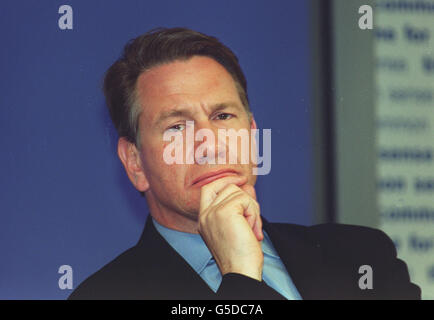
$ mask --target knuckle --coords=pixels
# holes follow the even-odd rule
[[[253,198],[253,202],[258,211],[260,211],[260,207],[259,203],[255,200]]]
[[[219,207],[215,209],[214,214],[215,212],[215,216],[219,218],[224,216],[226,213],[226,211],[225,206],[219,206]]]
[[[205,223],[204,219],[206,218],[203,217],[199,217],[198,221],[198,225],[199,229],[202,229]]]
[[[241,190],[237,190],[237,191],[233,193],[235,199],[236,198],[241,200],[248,197],[248,195],[244,192]]]
[[[210,188],[211,187],[207,184],[201,187],[201,193],[208,193]]]
[[[248,202],[252,202],[253,199],[250,197],[251,196],[246,193],[244,191],[241,197],[242,200]]]
[[[202,226],[206,225],[206,222],[207,224],[209,213],[208,215],[208,210],[203,213],[199,215],[198,220],[199,225],[203,225]]]
[[[204,217],[204,218],[199,219],[198,224],[198,230],[200,234],[206,233],[205,232],[208,228],[208,218]]]
[[[225,194],[226,196],[226,197],[236,192],[237,190],[235,185],[233,184],[229,185],[228,185],[217,193],[220,194]]]
[[[234,184],[231,184],[227,186],[227,188],[229,191],[233,191],[235,192],[239,190],[240,190],[240,188]]]

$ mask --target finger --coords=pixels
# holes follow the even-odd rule
[[[216,197],[212,202],[210,205],[212,206],[216,206],[230,196],[237,193],[244,193],[244,191],[236,185],[234,184],[229,184],[219,192],[218,193]]]
[[[244,216],[251,228],[253,228],[257,219],[260,215],[260,210],[259,206],[255,200],[250,197],[247,193],[244,192],[240,193],[235,193],[230,195],[219,204],[218,211],[227,212],[230,214],[238,214]]]
[[[258,241],[262,241],[264,236],[263,237],[262,226],[262,221],[260,217],[260,214],[256,217],[255,215],[255,219],[251,218],[247,219],[249,223],[252,228],[255,235],[258,240]],[[252,185],[246,183],[246,184],[243,185],[239,187],[251,196],[256,201],[257,201],[255,189]]]
[[[254,187],[250,185],[246,184],[244,184],[240,186],[238,186],[234,184],[229,184],[220,191],[217,196],[211,204],[212,205],[217,205],[227,197],[232,194],[238,192],[243,192],[247,193],[250,197],[256,201],[256,193]]]
[[[248,191],[241,190],[243,189],[233,184],[230,184],[223,189],[217,196],[215,200],[211,204],[211,206],[216,206],[223,202],[234,201],[238,201],[235,199],[243,194],[251,198],[252,206],[245,210],[243,214],[254,233],[258,241],[262,241],[263,237],[262,230],[262,222],[260,218],[260,210],[259,205],[253,197],[251,197],[255,195],[254,189],[251,185],[251,188],[243,188]]]
[[[242,176],[228,176],[211,182],[201,187],[200,208],[200,212],[206,209],[214,200],[217,196],[219,192],[223,190],[226,186],[230,184],[241,185],[245,183],[248,177]]]
[[[258,241],[262,241],[264,238],[263,232],[262,229],[262,220],[259,214],[256,218],[255,223],[253,227],[253,231]]]
[[[253,230],[255,223],[255,215],[249,215],[245,217],[247,221],[252,229]]]
[[[230,184],[223,189],[212,203],[211,206],[215,206],[224,201],[231,195],[235,195],[240,192],[244,192],[253,199],[255,199],[255,191],[253,186],[246,185],[239,187],[233,184]],[[263,239],[262,227],[262,223],[258,209],[254,211],[250,213],[246,211],[244,215],[250,227],[254,233],[258,241],[262,241]],[[249,188],[244,188],[247,186]]]
[[[246,184],[240,186],[241,189],[249,194],[253,199],[257,201],[255,189],[252,185],[246,183]]]
[[[257,241],[262,241],[263,237],[259,226],[261,225],[260,220],[260,216],[259,207],[256,203],[248,194],[244,192],[243,194],[233,194],[228,197],[223,201],[221,202],[219,206],[213,213],[219,215],[226,220],[228,216],[233,215],[238,215],[242,216],[243,220],[248,224],[250,230]]]
[[[262,222],[260,216],[261,215],[256,215],[251,215],[247,217],[246,218],[255,236],[258,241],[262,241],[264,236],[263,237],[262,226]]]
[[[258,241],[262,241],[263,239],[262,226],[262,221],[261,219],[259,206],[256,201],[254,204],[254,210],[249,209],[245,211],[244,215],[250,226]]]

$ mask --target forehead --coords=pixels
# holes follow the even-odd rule
[[[208,57],[195,56],[185,61],[179,60],[152,68],[139,76],[137,83],[137,90],[139,102],[144,109],[143,117],[151,121],[161,112],[166,112],[173,108],[186,107],[197,107],[218,104],[229,100],[235,101],[241,105],[235,83],[231,75],[227,72],[225,68],[214,60]]]

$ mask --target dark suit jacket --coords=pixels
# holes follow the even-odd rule
[[[263,218],[265,229],[299,292],[303,299],[420,299],[421,292],[418,286],[410,282],[408,271],[405,263],[397,258],[393,242],[381,231],[365,227],[336,224],[325,224],[308,227],[293,224],[269,223]],[[69,299],[220,299],[284,299],[280,294],[262,282],[237,274],[224,274],[219,290],[215,294],[205,282],[190,266],[166,241],[155,228],[150,217],[148,217],[142,236],[136,245],[123,253],[87,279],[70,295]],[[359,289],[359,280],[363,275],[358,272],[361,265],[370,265],[373,271],[373,289]]]

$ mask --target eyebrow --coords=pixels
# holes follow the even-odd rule
[[[184,117],[188,118],[189,116],[191,119],[194,113],[191,109],[183,108],[177,108],[179,109],[175,109],[168,111],[162,112],[154,122],[156,126],[162,125],[161,124],[161,123],[168,119],[178,117]],[[210,106],[210,113],[214,113],[214,112],[229,108],[233,108],[240,109],[237,103],[231,102],[226,102],[224,103],[218,103]]]

